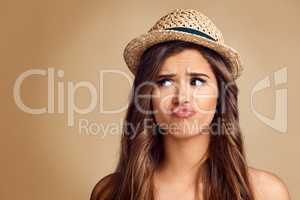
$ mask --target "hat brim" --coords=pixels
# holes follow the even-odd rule
[[[153,31],[140,35],[139,37],[135,38],[128,43],[124,50],[123,56],[126,63],[131,72],[135,75],[136,73],[136,68],[144,51],[148,48],[156,44],[167,41],[174,40],[180,40],[197,44],[207,47],[215,51],[221,55],[229,65],[230,69],[232,72],[233,79],[237,78],[241,75],[241,71],[243,70],[239,56],[236,50],[224,44],[219,43],[191,33],[182,32],[174,30],[157,30]]]

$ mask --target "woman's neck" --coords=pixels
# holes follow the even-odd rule
[[[197,135],[183,138],[172,135],[164,135],[164,159],[163,161],[157,170],[157,173],[160,179],[165,182],[174,181],[178,181],[182,183],[190,184],[194,183],[197,172],[201,166],[206,157],[209,143],[209,134],[205,133]]]

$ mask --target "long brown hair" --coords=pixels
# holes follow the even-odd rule
[[[201,166],[201,177],[200,174],[200,168],[197,177],[197,183],[202,181],[203,185],[202,195],[204,200],[254,200],[253,193],[250,185],[242,135],[239,125],[239,115],[237,103],[238,88],[232,77],[230,69],[225,59],[214,51],[206,47],[183,41],[173,40],[154,45],[146,50],[142,56],[135,77],[130,97],[130,101],[124,122],[119,161],[114,173],[103,178],[98,184],[104,186],[96,192],[94,191],[91,199],[124,200],[154,200],[154,195],[153,174],[156,168],[164,158],[163,136],[151,113],[142,111],[151,111],[152,107],[151,98],[139,98],[140,95],[144,95],[151,94],[153,87],[143,83],[154,81],[164,60],[169,56],[176,54],[188,48],[198,50],[208,61],[217,79],[218,87],[220,93],[215,114],[210,127],[210,141],[207,153],[207,158]],[[195,184],[195,196],[199,199],[199,189],[197,184]]]

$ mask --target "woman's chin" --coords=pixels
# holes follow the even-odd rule
[[[178,127],[175,129],[169,129],[166,133],[174,137],[183,138],[193,137],[193,136],[206,134],[208,132],[206,126],[201,126],[198,124],[197,126],[190,124],[185,124]]]

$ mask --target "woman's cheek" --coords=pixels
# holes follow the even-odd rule
[[[205,127],[210,125],[212,121],[216,111],[217,101],[217,97],[204,97],[196,99],[197,109],[197,115],[195,116],[197,119],[199,124],[200,124]]]
[[[217,103],[217,98],[207,97],[204,97],[196,99],[196,106],[197,112],[201,114],[205,114],[214,113],[216,109]]]
[[[158,123],[168,123],[170,120],[170,115],[172,99],[172,95],[169,93],[163,91],[161,92],[157,92],[153,94],[156,95],[152,100],[153,104],[153,108],[155,112],[155,118]]]
[[[197,112],[205,114],[214,113],[217,105],[218,93],[217,89],[211,86],[206,86],[201,88],[193,90],[193,95],[196,106]]]

